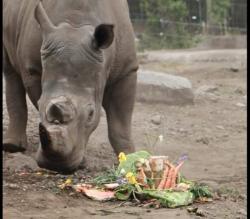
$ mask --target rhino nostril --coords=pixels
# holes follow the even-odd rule
[[[63,121],[63,114],[62,109],[59,109],[61,108],[54,104],[49,108],[48,119],[51,122],[58,123],[62,123]]]
[[[68,100],[63,100],[58,98],[51,101],[51,102],[47,107],[46,111],[46,115],[48,122],[56,124],[62,124],[70,122],[74,118],[75,114],[74,108],[70,101]]]

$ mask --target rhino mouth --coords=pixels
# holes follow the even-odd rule
[[[51,161],[51,160],[46,157],[48,156],[44,156],[44,154],[40,152],[41,153],[38,153],[36,158],[38,166],[41,168],[44,168],[49,170],[59,172],[57,173],[67,174],[71,174],[75,172],[78,168],[78,166],[70,165],[66,162],[60,161],[55,162],[55,160]]]
[[[39,125],[39,133],[41,146],[37,154],[37,162],[40,167],[52,170],[59,172],[70,173],[76,170],[78,166],[76,161],[79,159],[73,159],[75,155],[73,152],[73,145],[69,144],[72,143],[67,135],[67,127],[64,127],[57,125],[50,126],[46,127],[41,122]]]

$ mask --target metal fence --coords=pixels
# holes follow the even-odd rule
[[[240,35],[245,35],[247,30],[247,4],[246,0],[231,0],[230,5],[224,16],[222,14],[222,22],[213,22],[209,13],[208,7],[212,7],[214,3],[221,0],[184,0],[187,8],[187,15],[184,20],[176,18],[172,19],[163,16],[158,19],[148,19],[147,14],[141,4],[142,0],[128,0],[130,8],[130,14],[134,27],[135,32],[138,39],[142,39],[147,34],[149,34],[149,25],[158,27],[151,29],[150,37],[155,36],[158,46],[163,45],[162,41],[168,41],[169,45],[174,42],[185,42],[197,40],[202,37],[231,35],[235,34]],[[178,43],[171,47],[187,47],[192,44],[186,43]],[[146,43],[145,47],[150,46]]]

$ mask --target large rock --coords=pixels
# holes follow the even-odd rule
[[[190,81],[183,77],[171,75],[164,73],[145,70],[138,70],[138,78],[137,93],[136,97],[137,101],[141,102],[158,103],[163,103],[171,105],[178,105],[193,104],[194,100],[194,94],[192,90],[192,86]]]

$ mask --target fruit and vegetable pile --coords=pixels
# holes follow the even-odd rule
[[[186,179],[180,172],[180,169],[187,158],[187,156],[182,156],[175,162],[170,162],[167,156],[153,156],[146,151],[139,151],[126,155],[123,153],[119,153],[119,166],[106,172],[99,176],[90,180],[90,181],[83,184],[72,185],[68,182],[68,186],[73,187],[76,191],[84,194],[89,198],[100,201],[115,200],[124,200],[122,201],[132,200],[141,203],[145,202],[152,203],[159,206],[173,208],[188,205],[198,200],[202,201],[211,200],[212,194],[208,187]],[[67,186],[67,181],[66,183],[63,187]]]

